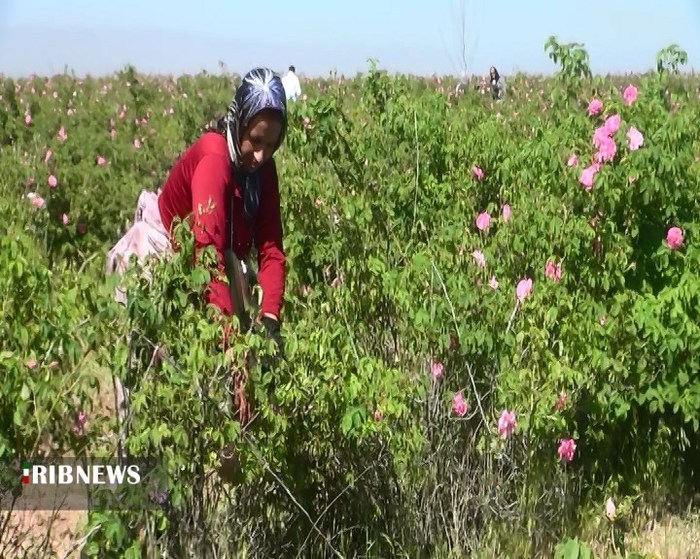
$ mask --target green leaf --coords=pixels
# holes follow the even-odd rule
[[[210,281],[210,274],[204,269],[199,267],[195,267],[191,273],[190,280],[196,287],[200,287],[206,284]]]
[[[430,261],[428,257],[424,254],[419,252],[414,255],[412,263],[413,266],[416,271],[425,271],[430,265]]]
[[[373,256],[368,259],[367,266],[369,270],[375,274],[384,274],[385,270],[384,262]]]
[[[341,423],[341,430],[343,435],[347,436],[353,427],[353,414],[348,410],[343,417]]]
[[[630,404],[624,401],[618,401],[616,406],[615,409],[615,416],[619,418],[626,416],[630,409]]]
[[[20,394],[20,398],[25,401],[29,399],[31,395],[31,391],[29,387],[26,383],[23,383]]]
[[[562,552],[562,559],[579,559],[580,546],[577,539],[569,539],[563,547]]]
[[[90,541],[87,545],[83,550],[89,557],[93,557],[97,556],[100,552],[101,547],[100,543],[95,541]]]
[[[341,428],[344,435],[347,435],[353,428],[357,428],[361,426],[361,423],[366,415],[364,406],[354,406],[347,409],[341,421]]]

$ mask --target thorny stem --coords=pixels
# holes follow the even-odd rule
[[[67,549],[63,556],[63,559],[68,559],[74,551],[82,547],[88,540],[93,534],[102,528],[102,523],[100,523],[95,526],[84,536],[78,540],[73,543],[71,547]]]
[[[326,543],[336,556],[342,559],[345,557],[337,550],[333,546],[331,542],[325,534],[324,534],[313,520],[310,515],[296,499],[290,489],[286,485],[269,466],[266,460],[262,456],[254,442],[251,439],[247,433],[241,434],[252,450],[253,454],[268,472],[282,488],[297,507],[302,512],[312,525],[313,529],[324,539]]]
[[[324,509],[316,519],[317,522],[330,510],[340,497],[344,494],[351,488],[352,484],[348,484]],[[360,474],[353,482],[354,483],[358,482],[376,463],[376,462],[366,467]],[[307,536],[298,553],[297,557],[299,557],[301,553],[305,548],[311,534],[310,530]]]
[[[516,303],[510,316],[508,322],[505,333],[507,334],[509,331],[511,327],[516,313],[520,305],[520,300],[518,299],[517,298]]]
[[[414,110],[414,128],[415,138],[416,160],[415,188],[414,195],[414,200],[413,221],[411,229],[412,233],[414,232],[415,228],[417,209],[417,201],[419,181],[420,161],[420,156],[418,134],[417,114]]]
[[[260,453],[257,447],[245,430],[254,420],[258,416],[257,412],[247,425],[243,426],[240,433],[242,437],[250,447],[255,457],[287,494],[293,502],[306,517],[312,525],[312,527],[324,540],[337,558],[344,559],[344,556],[337,550],[333,546],[331,542],[328,538],[319,528],[310,515],[299,502],[288,487],[270,467]],[[149,339],[139,331],[133,329],[133,333],[137,334],[156,350],[160,347]],[[169,361],[176,369],[180,369],[177,365],[169,356],[165,355],[165,359]],[[200,387],[200,398],[203,397]],[[332,502],[327,509],[332,505]]]
[[[443,292],[449,305],[455,328],[457,332],[458,339],[461,339],[461,332],[458,324],[454,307],[450,298],[445,284],[438,269],[432,259],[431,262],[433,268],[437,274],[443,290]],[[484,425],[488,425],[488,422],[485,416],[481,403],[481,397],[478,392],[470,367],[467,367],[467,371],[470,381],[473,390],[476,398],[477,405],[479,409]]]

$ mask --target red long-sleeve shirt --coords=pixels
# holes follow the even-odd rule
[[[254,240],[258,250],[258,281],[263,291],[261,312],[280,316],[284,287],[286,258],[283,248],[278,179],[274,160],[270,159],[260,170],[261,190],[261,200],[253,231],[244,220],[242,190],[231,170],[229,156],[225,137],[215,132],[206,132],[193,144],[185,152],[173,167],[162,189],[158,202],[162,222],[167,231],[171,230],[172,221],[177,216],[183,219],[189,217],[195,238],[195,246],[199,248],[209,245],[215,246],[219,271],[225,275],[223,251],[229,246],[230,232],[228,219],[231,191],[234,196],[233,216],[234,252],[239,259],[244,259]],[[228,284],[214,277],[207,289],[207,300],[229,316],[234,313]]]

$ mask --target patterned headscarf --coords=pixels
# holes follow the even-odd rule
[[[273,109],[281,112],[282,122],[282,129],[275,150],[279,148],[284,139],[287,126],[287,113],[286,96],[281,79],[268,68],[255,68],[246,74],[236,91],[233,99],[223,120],[223,130],[226,138],[230,158],[236,173],[243,187],[244,213],[247,221],[251,224],[259,208],[261,189],[258,170],[248,174],[244,173],[240,166],[241,153],[240,136],[257,114],[266,109]]]

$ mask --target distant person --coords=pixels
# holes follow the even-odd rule
[[[287,101],[292,101],[298,99],[301,95],[300,81],[295,73],[295,65],[290,65],[286,74],[281,78],[286,95]]]
[[[465,71],[461,79],[457,84],[455,90],[455,96],[459,96],[465,93],[468,87],[469,79],[467,72]]]
[[[496,68],[492,66],[489,71],[490,77],[490,86],[493,100],[502,99],[505,92],[505,87],[503,82]]]

